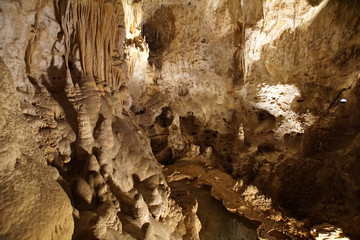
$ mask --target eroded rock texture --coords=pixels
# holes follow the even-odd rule
[[[360,2],[333,0],[265,0],[243,1],[238,0],[194,1],[154,0],[43,0],[13,1],[0,1],[0,81],[1,172],[0,239],[190,239],[226,237],[233,233],[233,238],[292,239],[359,237],[360,214],[359,143],[360,120],[358,112],[360,57]],[[220,208],[208,199],[210,195],[221,202],[228,211],[244,218],[246,223],[231,220],[226,232],[212,223],[204,212]],[[204,192],[194,193],[196,188],[203,188]],[[230,216],[215,210],[221,217]]]
[[[10,224],[2,232],[2,236],[11,238],[26,239],[29,235],[36,239],[49,239],[57,237],[55,233],[67,232],[59,239],[134,239],[161,239],[180,238],[186,233],[179,223],[184,220],[181,210],[174,201],[169,199],[170,192],[160,166],[153,156],[149,142],[143,132],[123,114],[126,88],[123,84],[127,74],[127,68],[124,60],[123,43],[125,39],[124,16],[124,8],[127,3],[118,1],[40,1],[12,3],[6,1],[2,3],[4,26],[1,35],[3,39],[2,54],[6,64],[12,69],[13,81],[10,74],[2,74],[4,84],[12,85],[16,84],[18,96],[13,93],[8,101],[19,104],[4,108],[3,112],[14,109],[18,111],[21,118],[4,119],[3,128],[15,137],[14,143],[8,145],[22,153],[14,144],[20,144],[21,140],[33,144],[34,151],[40,152],[34,141],[24,137],[18,140],[16,138],[32,134],[45,157],[39,170],[33,174],[50,169],[48,178],[52,177],[60,183],[64,190],[54,188],[50,183],[46,185],[46,175],[35,178],[31,181],[45,184],[40,193],[51,198],[23,199],[22,203],[13,202],[10,196],[4,195],[4,205],[15,218],[4,213],[1,217]],[[24,216],[16,214],[16,209],[22,209],[21,204],[26,204],[31,211],[36,212],[39,219],[32,219],[33,223],[27,223],[30,233],[25,229],[21,230],[22,222],[17,222],[16,227],[11,225],[18,218],[24,221],[31,221],[30,213]],[[12,187],[17,184],[26,189],[26,175],[18,173],[23,183],[11,182],[5,185],[4,193],[11,192]],[[15,163],[17,156],[13,151],[14,158],[2,164],[7,175],[14,176],[4,168],[26,165],[26,162]],[[12,26],[18,27],[23,36],[13,32]],[[25,117],[30,127],[14,126],[18,122],[26,126]],[[34,156],[32,160],[40,162],[44,157]],[[46,228],[54,228],[55,234]],[[47,220],[48,215],[52,216],[52,221]],[[161,228],[162,232],[150,230]],[[28,165],[29,176],[32,168]],[[16,21],[26,21],[27,25]],[[41,190],[35,188],[34,194]],[[17,49],[16,55],[11,49]],[[61,215],[58,218],[53,211]],[[74,209],[70,208],[70,200]],[[23,112],[21,116],[19,106]],[[38,205],[31,205],[33,201]],[[41,204],[42,208],[36,209]],[[67,212],[63,210],[67,206]],[[62,199],[55,194],[61,195]]]
[[[1,116],[1,133],[0,137],[1,145],[1,171],[0,176],[1,182],[0,229],[1,239],[70,239],[72,235],[74,223],[72,215],[72,208],[69,199],[58,183],[54,180],[54,175],[58,174],[55,168],[47,165],[43,154],[36,145],[24,117],[20,111],[20,103],[15,91],[14,81],[9,70],[1,58],[0,60]]]

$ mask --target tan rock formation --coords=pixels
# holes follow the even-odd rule
[[[72,215],[72,207],[69,199],[58,183],[52,179],[43,154],[40,150],[32,137],[27,124],[25,118],[20,111],[20,105],[10,71],[1,58],[0,61],[0,86],[1,92],[0,96],[1,122],[1,133],[0,137],[1,147],[0,163],[1,168],[0,175],[1,184],[0,191],[0,239],[71,239],[74,225]]]
[[[154,213],[154,222],[165,219],[169,213],[167,185],[161,172],[161,168],[152,155],[149,143],[140,129],[129,121],[128,117],[122,115],[126,89],[122,84],[127,73],[122,64],[122,41],[124,30],[121,26],[124,20],[123,7],[121,1],[84,1],[35,2],[35,11],[27,5],[5,1],[1,6],[15,9],[24,16],[35,16],[32,33],[22,36],[21,42],[14,34],[4,37],[5,43],[21,50],[20,46],[27,43],[26,51],[15,57],[3,48],[3,58],[18,71],[24,70],[22,77],[16,78],[22,108],[38,143],[46,157],[47,163],[57,168],[61,175],[58,179],[76,209],[74,239],[92,238],[105,239],[132,238],[126,234],[133,225],[140,230],[143,223],[143,216],[121,227],[122,220],[134,215],[126,211],[136,205],[133,192],[145,191],[140,211],[147,211],[147,218]],[[69,199],[63,194],[42,218],[28,226],[28,235],[36,239],[51,239],[46,231],[49,227],[59,234],[63,234],[61,229],[66,230],[66,234],[61,239],[71,238],[73,228]],[[15,146],[21,141],[14,139],[14,144],[10,144],[7,150],[16,154],[1,166],[5,168],[14,167],[17,156],[22,153],[21,148]],[[171,217],[164,223],[150,223],[162,226],[167,235],[160,239],[169,239],[165,237],[175,232],[177,220]],[[4,235],[16,239],[22,239],[18,226],[3,230]],[[1,16],[13,25],[17,24],[10,13],[6,12]],[[30,211],[39,211],[40,218],[42,211],[24,200]],[[26,61],[20,66],[13,63],[14,59],[23,57]],[[50,183],[42,188],[44,197],[50,193],[47,189],[53,187]],[[23,137],[23,141],[32,143],[35,150],[36,144],[14,131],[13,135]],[[36,204],[51,204],[41,197]],[[20,216],[21,221],[30,221],[30,216]],[[54,214],[55,221],[48,221],[46,216]],[[3,127],[7,123],[16,124],[14,119],[4,121]],[[25,125],[25,119],[22,115],[18,121]],[[51,210],[58,208],[59,217]],[[32,231],[45,231],[44,236]],[[13,92],[14,102],[20,102]],[[10,127],[8,136],[16,128]],[[14,193],[14,197],[21,199],[21,195]],[[10,29],[5,28],[2,32],[2,36]],[[9,75],[2,74],[4,82]],[[62,211],[66,207],[70,208],[70,212]],[[171,228],[166,224],[175,221]],[[5,185],[5,189],[11,186],[10,182]],[[26,131],[19,127],[18,132]],[[42,161],[46,171],[46,162]],[[14,84],[10,77],[9,84]],[[26,151],[32,151],[29,146]],[[27,31],[27,26],[22,27]],[[15,151],[10,151],[11,146]],[[46,223],[46,228],[41,226]],[[65,219],[70,222],[64,223]]]
[[[191,178],[197,187],[210,186],[212,196],[221,201],[229,211],[255,222],[259,239],[300,239],[333,236],[342,231],[351,237],[360,238],[359,184],[358,169],[360,119],[358,113],[360,42],[360,4],[358,0],[265,0],[243,1],[238,0],[190,1],[160,0],[145,1],[137,0],[38,0],[18,1],[2,0],[0,4],[0,119],[1,239],[200,239],[201,224],[197,213],[199,201],[190,192],[175,188],[173,193],[167,183]]]

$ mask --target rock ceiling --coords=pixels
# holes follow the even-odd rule
[[[144,239],[149,240],[190,239],[360,239],[360,136],[360,2],[356,0],[203,0],[193,1],[159,0],[2,0],[0,7],[0,239]]]

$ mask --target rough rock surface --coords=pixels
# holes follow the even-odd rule
[[[151,26],[159,39],[171,39],[171,43],[163,46],[161,64],[145,68],[140,63],[128,86],[133,99],[133,117],[148,133],[156,157],[162,164],[171,164],[189,153],[193,154],[204,153],[211,147],[214,154],[213,158],[201,158],[201,162],[224,170],[235,178],[256,186],[263,193],[271,198],[276,207],[282,209],[288,214],[313,225],[329,222],[342,228],[353,237],[359,237],[358,226],[359,212],[358,203],[359,181],[357,175],[358,96],[359,66],[359,21],[360,3],[356,1],[329,1],[220,1],[212,2],[202,1],[192,2],[154,1],[144,4],[145,28]],[[174,134],[170,127],[178,115],[180,119],[180,126],[183,136],[179,140],[187,143],[182,151],[176,150],[168,139]],[[162,32],[162,21],[157,22],[154,13],[163,14],[163,20],[172,13],[175,17],[174,32]],[[147,39],[156,37],[148,30],[143,32]],[[148,46],[152,57],[151,40]]]
[[[0,98],[1,119],[0,134],[1,149],[0,160],[0,178],[1,182],[0,191],[0,239],[71,239],[74,223],[72,216],[72,207],[69,199],[58,183],[52,177],[51,171],[57,171],[46,164],[45,158],[32,137],[25,119],[20,110],[20,104],[15,89],[14,82],[9,70],[0,57],[0,87],[1,91]]]
[[[125,89],[122,85],[127,73],[127,69],[122,48],[125,35],[124,22],[124,8],[127,2],[113,1],[44,1],[20,2],[2,1],[1,8],[10,10],[2,12],[3,25],[1,35],[3,39],[1,49],[4,60],[12,71],[2,75],[2,81],[17,86],[17,97],[14,90],[11,101],[20,104],[4,107],[2,112],[12,109],[19,111],[19,120],[14,117],[3,121],[2,127],[8,130],[7,136],[13,136],[15,143],[4,147],[4,155],[8,150],[13,156],[2,164],[2,173],[14,180],[4,178],[4,211],[13,212],[14,218],[2,213],[2,221],[7,221],[14,226],[4,225],[4,238],[19,239],[31,237],[35,239],[47,239],[56,238],[56,234],[65,234],[59,239],[144,239],[177,239],[182,238],[182,231],[177,231],[178,222],[183,221],[181,209],[174,202],[169,200],[170,191],[163,175],[161,167],[154,157],[148,140],[140,128],[133,124],[123,112],[124,106],[123,102]],[[20,180],[16,183],[15,173],[6,172],[6,167],[16,167],[21,169],[23,162],[14,163],[23,149],[17,145],[22,141],[31,145],[25,150],[38,152],[45,155],[46,162],[42,156],[42,164],[37,171],[30,171],[36,167],[29,166],[30,174],[18,173]],[[26,179],[30,178],[31,173],[35,175],[34,194],[41,194],[31,199],[22,198],[26,188]],[[53,169],[47,173],[60,183],[64,190],[58,189],[58,196],[54,194],[56,182],[41,186],[47,181],[45,176],[39,180],[37,172],[47,171],[47,167]],[[26,215],[16,214],[16,208],[22,209],[22,203],[27,207]],[[7,196],[8,188],[19,188],[17,193]],[[16,123],[26,124],[26,119],[31,128],[22,127],[16,128]],[[30,218],[30,212],[37,212],[38,220]],[[22,35],[13,32],[12,26],[17,26]],[[25,137],[32,133],[37,143]],[[48,218],[51,213],[55,217],[51,222]],[[148,230],[153,228],[162,230],[162,232]],[[23,19],[27,24],[19,24]],[[29,230],[23,227],[22,220]],[[16,55],[11,49],[17,49]],[[14,202],[23,199],[23,203]],[[52,195],[47,199],[43,199],[48,195]]]
[[[359,0],[214,0],[185,1],[167,0],[28,0],[0,1],[1,106],[0,110],[1,146],[0,156],[1,200],[0,237],[6,239],[198,239],[202,224],[197,215],[199,201],[187,191],[176,188],[176,181],[190,179],[199,187],[205,185],[211,188],[211,195],[221,201],[228,210],[255,222],[259,239],[343,237],[343,233],[359,239],[360,209],[359,203],[360,181],[358,175],[359,137],[360,5]],[[167,182],[174,186],[173,192]]]

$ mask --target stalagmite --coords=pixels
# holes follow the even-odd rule
[[[150,214],[147,206],[141,194],[136,194],[134,197],[134,202],[135,200],[134,207],[134,215],[137,220],[142,224],[148,223],[149,221],[149,214]]]
[[[0,0],[0,239],[104,239],[108,240],[123,239],[173,240],[188,239],[360,239],[359,177],[360,135],[360,77],[359,73],[360,47],[360,0],[345,1],[335,0],[199,0],[195,1],[163,0],[144,1],[140,0]]]
[[[92,197],[92,191],[90,187],[85,180],[81,179],[78,179],[75,184],[75,193],[79,195],[79,197],[80,197],[84,200],[89,204],[91,203]]]

